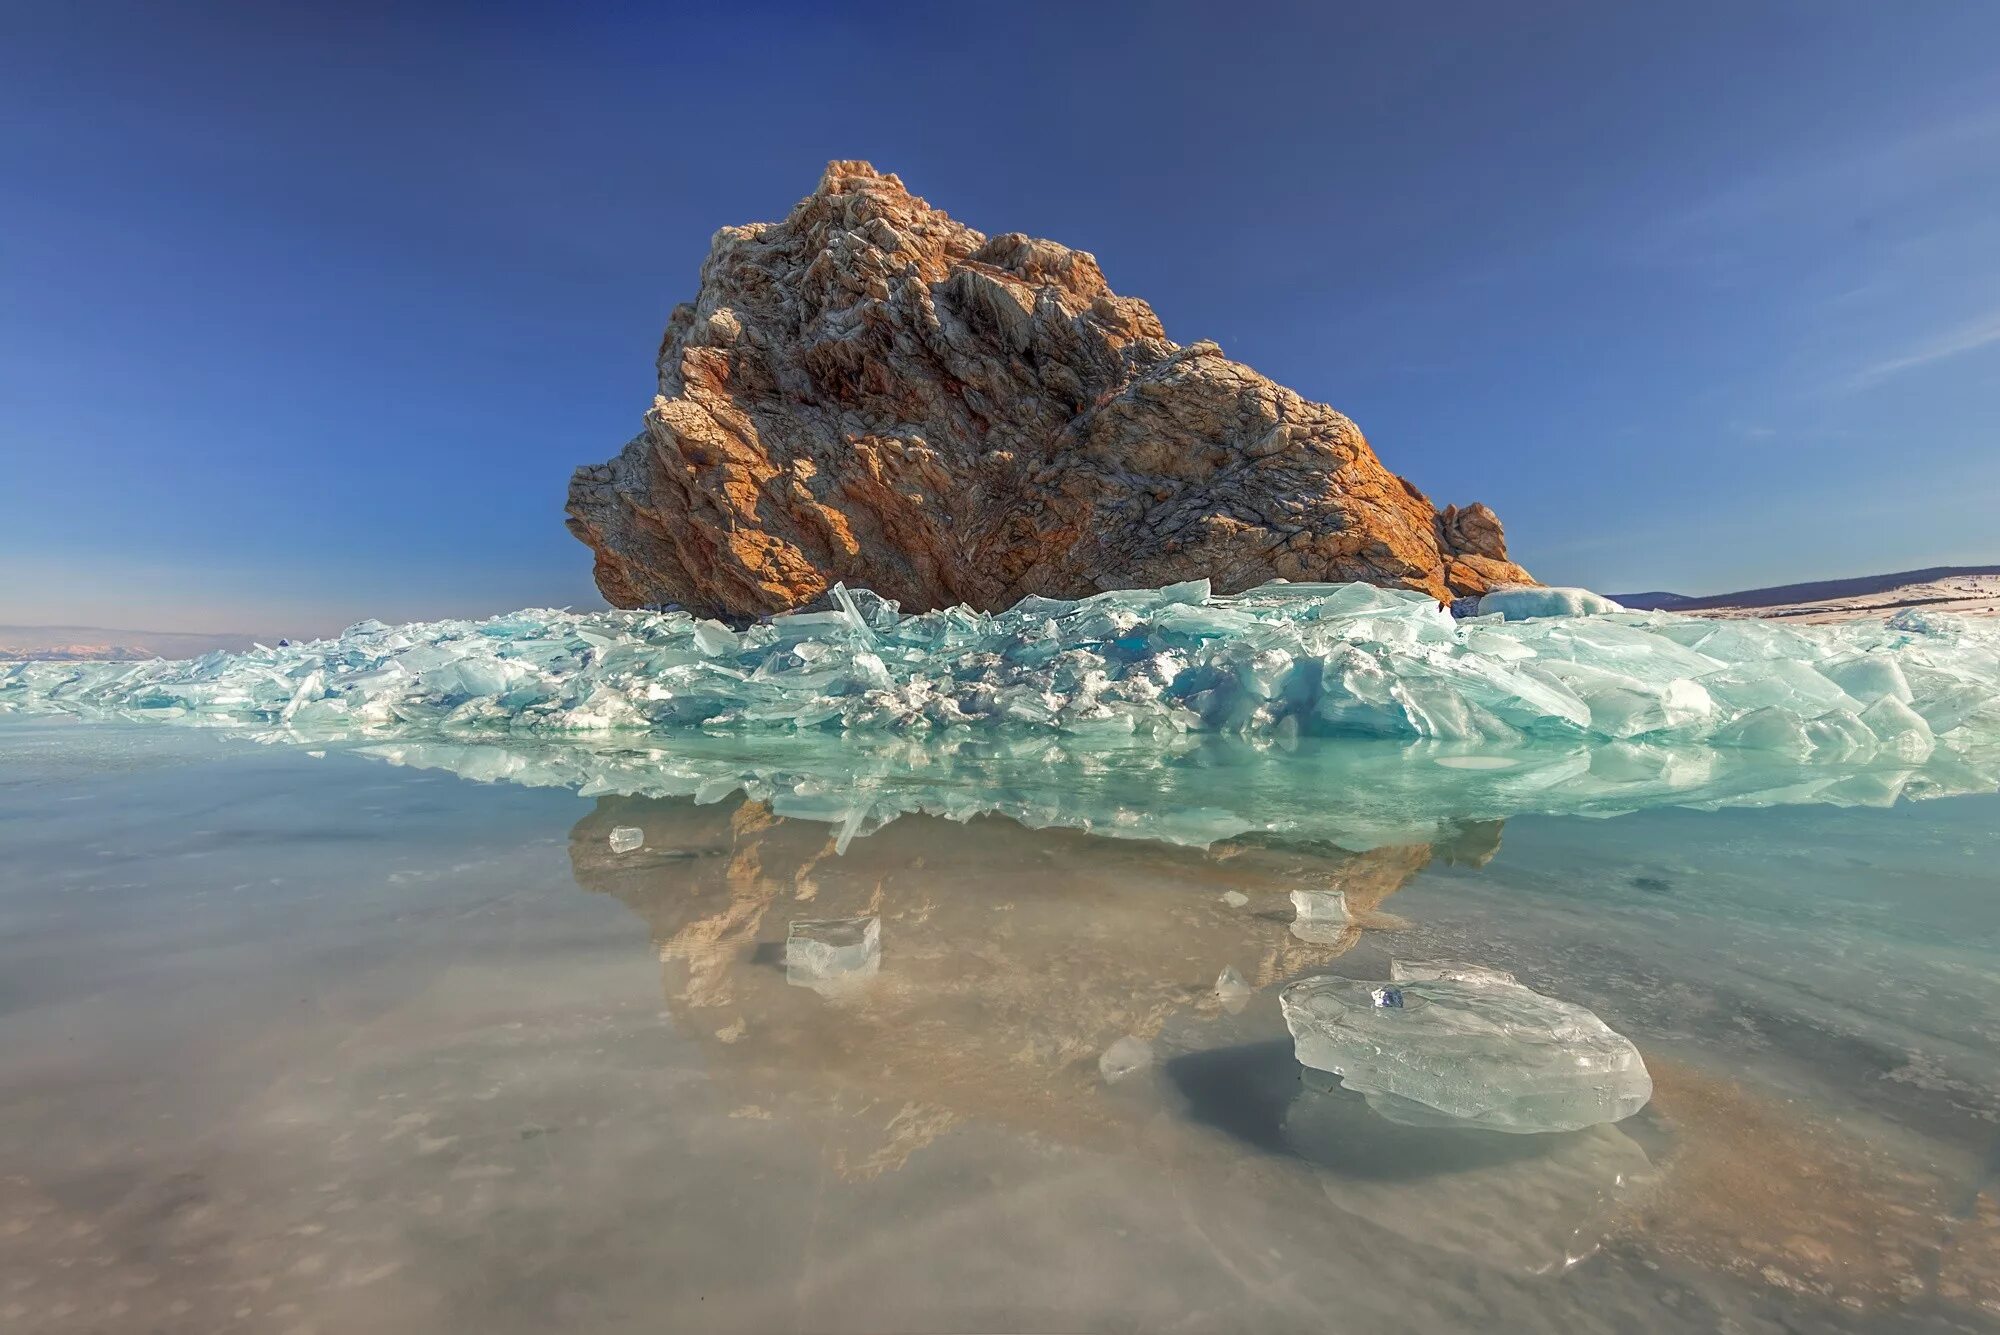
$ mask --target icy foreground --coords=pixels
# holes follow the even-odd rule
[[[175,662],[0,665],[0,708],[101,712],[222,725],[283,728],[310,737],[560,735],[686,731],[1022,729],[1092,735],[1202,731],[1285,739],[1302,734],[1367,736],[1497,745],[1546,740],[1702,744],[1812,760],[1923,759],[1937,747],[1967,752],[2000,739],[2000,629],[1955,618],[1906,613],[1890,622],[1804,628],[1646,613],[1455,620],[1426,595],[1365,585],[1272,584],[1230,597],[1194,583],[1066,601],[1031,597],[999,615],[957,607],[910,617],[868,592],[834,589],[834,610],[781,616],[740,630],[682,613],[525,611],[484,621],[356,625],[336,639]]]
[[[1636,1048],[1586,1008],[1541,995],[1498,971],[1451,965],[1400,966],[1392,970],[1399,980],[1385,986],[1325,975],[1295,983],[1281,992],[1281,1005],[1301,1064],[1341,1076],[1343,1086],[1366,1095],[1371,1108],[1393,1121],[1415,1125],[1459,1125],[1523,1134],[1568,1131],[1621,1120],[1642,1108],[1652,1096],[1652,1081]]]

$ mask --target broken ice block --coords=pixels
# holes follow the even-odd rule
[[[1153,1050],[1148,1041],[1129,1035],[1116,1040],[1100,1057],[1099,1064],[1101,1074],[1106,1081],[1114,1083],[1153,1064]]]
[[[789,926],[786,947],[786,980],[789,985],[806,987],[825,994],[875,975],[879,970],[881,953],[879,916],[823,920],[794,920]]]
[[[1350,920],[1344,891],[1335,890],[1296,890],[1290,893],[1298,921],[1345,924]]]
[[[1230,890],[1220,896],[1221,902],[1231,907],[1241,908],[1248,905],[1250,901],[1247,895],[1239,891]]]
[[[1221,971],[1216,981],[1214,992],[1224,1009],[1233,1014],[1241,1011],[1254,993],[1254,989],[1234,966],[1228,966]]]
[[[1343,1086],[1369,1096],[1371,1107],[1392,1100],[1418,1105],[1462,1125],[1515,1133],[1566,1131],[1620,1120],[1638,1111],[1651,1098],[1651,1079],[1635,1046],[1583,1007],[1544,996],[1517,983],[1439,979],[1399,983],[1401,1006],[1381,1006],[1374,997],[1381,985],[1324,975],[1292,984],[1281,993],[1281,1006],[1301,1064],[1340,1075]]]
[[[1329,943],[1339,941],[1351,925],[1344,892],[1335,890],[1295,890],[1290,894],[1295,910],[1295,919],[1291,926],[1292,934],[1302,940],[1319,943]]]
[[[644,844],[644,834],[642,829],[637,827],[616,827],[610,832],[609,845],[612,851],[620,854],[639,849]]]

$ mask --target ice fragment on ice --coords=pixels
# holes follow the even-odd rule
[[[1525,586],[1503,586],[1487,593],[1478,600],[1478,614],[1482,616],[1497,614],[1509,621],[1543,617],[1599,615],[1623,611],[1622,606],[1589,590],[1578,588]]]
[[[1549,998],[1514,982],[1437,980],[1400,983],[1401,1007],[1381,1006],[1374,998],[1381,985],[1328,976],[1295,982],[1281,993],[1281,1006],[1301,1064],[1340,1075],[1343,1086],[1368,1096],[1371,1105],[1396,1120],[1449,1119],[1459,1124],[1513,1133],[1566,1131],[1623,1119],[1638,1111],[1651,1097],[1652,1083],[1637,1048],[1582,1006]],[[1414,1118],[1396,1113],[1409,1104]]]
[[[642,829],[637,827],[615,827],[609,835],[609,845],[613,853],[626,853],[640,848],[644,842],[644,834]]]
[[[879,915],[841,919],[795,920],[789,924],[785,955],[787,983],[828,994],[878,973],[881,955]]]
[[[1102,1077],[1108,1082],[1115,1083],[1151,1065],[1153,1061],[1153,1050],[1148,1041],[1129,1035],[1119,1039],[1109,1046],[1100,1057],[1099,1066]]]

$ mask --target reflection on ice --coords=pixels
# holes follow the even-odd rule
[[[1883,807],[1904,800],[1993,791],[2000,783],[2000,752],[1933,755],[1922,763],[1793,761],[1764,752],[1634,743],[1523,746],[1505,753],[1509,767],[1462,769],[1423,762],[1454,755],[1437,744],[1305,738],[1286,748],[1227,738],[1126,739],[1088,743],[1054,737],[897,739],[817,734],[715,736],[693,732],[658,747],[606,748],[577,743],[402,741],[361,746],[358,752],[398,764],[448,770],[470,779],[711,802],[740,793],[784,816],[836,825],[842,847],[905,814],[926,813],[961,820],[994,812],[1033,828],[1069,827],[1107,836],[1203,846],[1256,831],[1338,843],[1347,848],[1437,842],[1451,859],[1477,866],[1492,850],[1478,847],[1477,829],[1525,813],[1607,815],[1661,806],[1708,808],[1810,804]]]
[[[1539,1274],[1564,1270],[1591,1255],[1658,1180],[1651,1159],[1637,1141],[1615,1126],[1600,1125],[1566,1133],[1519,1137],[1455,1127],[1426,1132],[1424,1124],[1382,1118],[1372,1096],[1365,1107],[1350,1093],[1315,1081],[1310,1068],[1284,1118],[1287,1148],[1322,1169],[1325,1195],[1335,1205],[1420,1247],[1444,1249],[1499,1268]],[[1395,1165],[1423,1164],[1423,1171],[1394,1172]]]

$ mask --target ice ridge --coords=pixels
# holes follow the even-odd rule
[[[1225,597],[1196,582],[1071,600],[1031,597],[997,615],[957,607],[911,616],[866,591],[834,587],[829,610],[782,615],[739,629],[679,612],[527,610],[480,621],[456,620],[396,626],[364,621],[335,638],[173,662],[0,664],[0,708],[98,712],[228,726],[283,727],[311,736],[548,735],[678,731],[1023,729],[1083,735],[1206,732],[1264,737],[1363,736],[1501,745],[1543,740],[1691,743],[1775,753],[1797,760],[1924,759],[1934,748],[1969,749],[2000,737],[2000,630],[1969,619],[1907,612],[1887,622],[1804,627],[1637,612],[1457,619],[1424,594],[1357,584],[1273,584]]]

